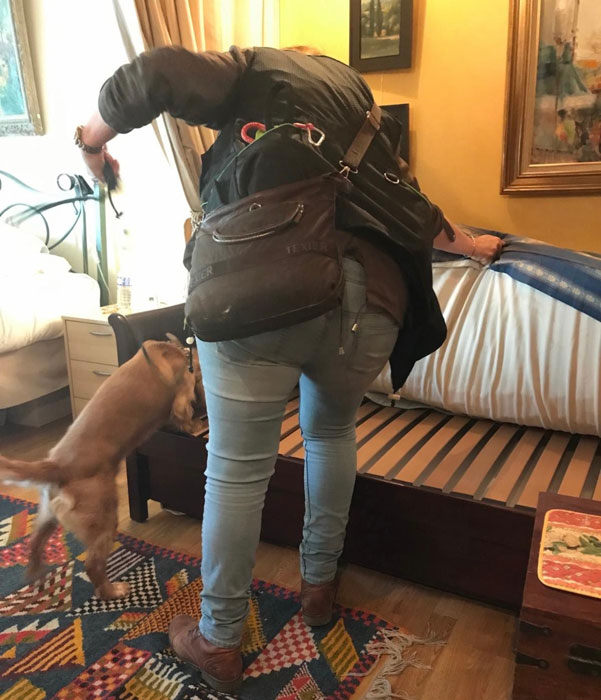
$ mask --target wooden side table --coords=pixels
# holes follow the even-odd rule
[[[538,579],[538,560],[545,515],[550,509],[565,509],[601,516],[601,502],[541,492],[539,499],[517,636],[516,665],[513,700],[601,700],[601,600],[547,587]]]

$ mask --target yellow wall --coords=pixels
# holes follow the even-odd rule
[[[541,239],[562,246],[601,251],[601,196],[508,196],[499,194],[502,153],[509,1],[457,0],[414,0],[414,67],[410,70],[364,74],[379,104],[410,103],[412,166],[425,192],[455,221]],[[311,44],[342,61],[348,61],[349,0],[280,0],[280,45]]]

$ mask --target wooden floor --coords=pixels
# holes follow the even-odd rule
[[[354,566],[347,566],[343,573],[337,601],[343,605],[368,610],[417,635],[434,634],[448,642],[445,647],[417,647],[415,653],[420,662],[432,665],[432,670],[408,669],[400,676],[391,680],[393,692],[420,700],[510,700],[514,666],[511,647],[516,618],[506,612]],[[121,499],[120,512],[120,531],[160,545],[199,556],[201,552],[200,521],[162,511],[158,504],[150,503],[150,519],[144,523],[131,522],[128,513],[124,471],[119,478]],[[69,423],[63,420],[37,430],[10,426],[0,427],[0,454],[23,459],[40,458],[61,436]],[[293,589],[299,589],[297,551],[260,543],[253,575]],[[35,501],[38,492],[15,487],[0,486],[0,492]]]

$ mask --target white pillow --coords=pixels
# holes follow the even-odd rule
[[[48,253],[48,249],[42,240],[33,234],[20,229],[0,221],[0,262],[26,257],[33,254],[44,253]]]
[[[37,253],[19,257],[15,257],[8,261],[0,260],[0,276],[5,278],[18,276],[22,277],[24,276],[29,277],[42,274],[49,275],[63,275],[69,272],[71,268],[70,263],[63,257],[41,253]]]

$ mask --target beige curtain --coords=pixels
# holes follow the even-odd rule
[[[225,50],[234,44],[240,46],[278,45],[279,27],[279,0],[135,0],[135,9],[140,27],[134,28],[130,2],[114,0],[117,17],[125,45],[131,58],[138,52],[131,34],[140,29],[144,49],[173,45],[180,45],[194,52],[209,50]],[[176,167],[194,220],[200,213],[201,205],[198,193],[198,182],[201,166],[200,155],[211,146],[216,136],[215,132],[203,127],[192,127],[167,115],[163,115],[162,124],[155,127],[163,149],[170,162]]]

